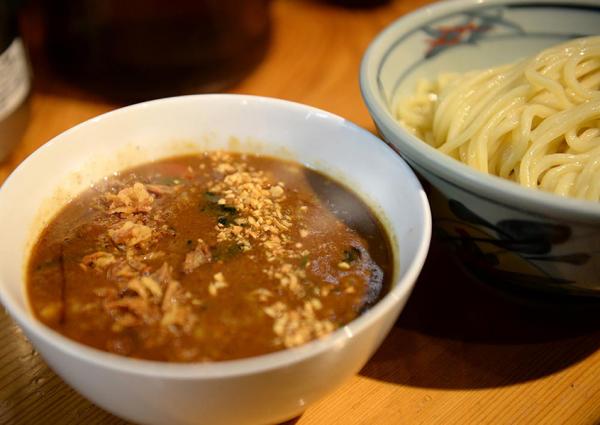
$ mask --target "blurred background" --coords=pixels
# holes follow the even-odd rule
[[[33,84],[36,90],[64,93],[119,105],[183,94],[218,92],[229,89],[245,77],[264,59],[271,41],[271,0],[130,0],[1,0],[0,6],[0,160],[4,159],[22,136],[29,118],[29,95]],[[332,6],[351,9],[372,8],[385,4],[388,0],[322,0]]]
[[[53,0],[30,0],[24,4],[21,22],[28,46],[35,60],[45,61],[52,72],[90,92],[125,102],[132,102],[178,94],[220,91],[239,80],[262,59],[268,45],[270,28],[269,0],[172,0],[168,2],[159,0]],[[34,69],[42,64],[34,63]]]

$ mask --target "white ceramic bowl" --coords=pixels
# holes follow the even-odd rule
[[[75,127],[58,136],[39,149],[20,165],[4,184],[0,195],[0,300],[50,366],[73,387],[96,404],[121,417],[143,424],[252,424],[277,422],[293,417],[360,369],[380,344],[405,304],[426,257],[431,229],[427,199],[416,177],[402,159],[372,134],[339,117],[315,108],[280,100],[248,96],[224,95],[203,95],[165,99],[131,106],[100,116]],[[369,311],[327,338],[296,348],[254,358],[205,364],[172,364],[131,359],[99,351],[73,342],[41,324],[32,315],[25,296],[24,269],[31,244],[49,217],[75,194],[108,173],[146,161],[205,149],[227,149],[268,154],[296,160],[346,183],[379,213],[393,239],[396,273],[391,291]]]
[[[600,298],[600,204],[563,198],[547,193],[524,188],[515,183],[476,171],[436,150],[408,132],[395,121],[394,113],[398,100],[412,93],[419,78],[433,78],[441,72],[461,72],[513,62],[572,37],[600,34],[600,3],[596,0],[457,0],[437,3],[405,16],[388,26],[370,45],[363,59],[360,79],[363,96],[372,117],[381,134],[433,187],[430,196],[435,231],[445,240],[465,267],[484,282],[532,299],[545,298],[553,303],[573,302],[565,294]]]

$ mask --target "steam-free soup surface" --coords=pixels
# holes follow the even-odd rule
[[[390,245],[382,226],[364,203],[346,189],[325,176],[294,163],[266,157],[218,152],[154,162],[106,178],[68,204],[45,228],[32,252],[28,270],[28,296],[36,318],[65,336],[94,347],[122,355],[153,360],[184,362],[224,360],[252,356],[296,346],[327,335],[357,317],[386,293],[392,273]]]

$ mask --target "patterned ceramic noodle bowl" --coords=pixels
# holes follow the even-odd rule
[[[442,2],[420,10],[393,23],[374,40],[364,57],[361,70],[361,89],[370,112],[381,134],[432,186],[430,197],[434,219],[434,231],[454,252],[462,265],[481,281],[525,296],[548,297],[559,304],[565,301],[563,294],[591,297],[600,297],[600,207],[597,203],[564,198],[537,190],[523,188],[513,182],[478,172],[436,150],[414,136],[397,122],[397,108],[400,101],[413,93],[419,79],[433,80],[441,73],[459,73],[511,63],[535,54],[544,49],[574,38],[600,34],[600,6],[596,0],[562,1],[508,1],[488,0],[480,1],[461,0],[452,2]],[[574,302],[589,301],[581,298]]]

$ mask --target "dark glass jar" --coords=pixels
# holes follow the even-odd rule
[[[259,62],[267,47],[269,35],[269,0],[51,0],[45,0],[42,9],[46,30],[46,50],[52,65],[71,81],[120,100],[139,100],[185,93],[218,91],[239,80]]]
[[[31,85],[29,68],[24,46],[18,32],[17,17],[17,3],[12,0],[2,0],[0,4],[0,161],[6,158],[15,145],[19,142],[26,128],[29,116],[29,96]]]

